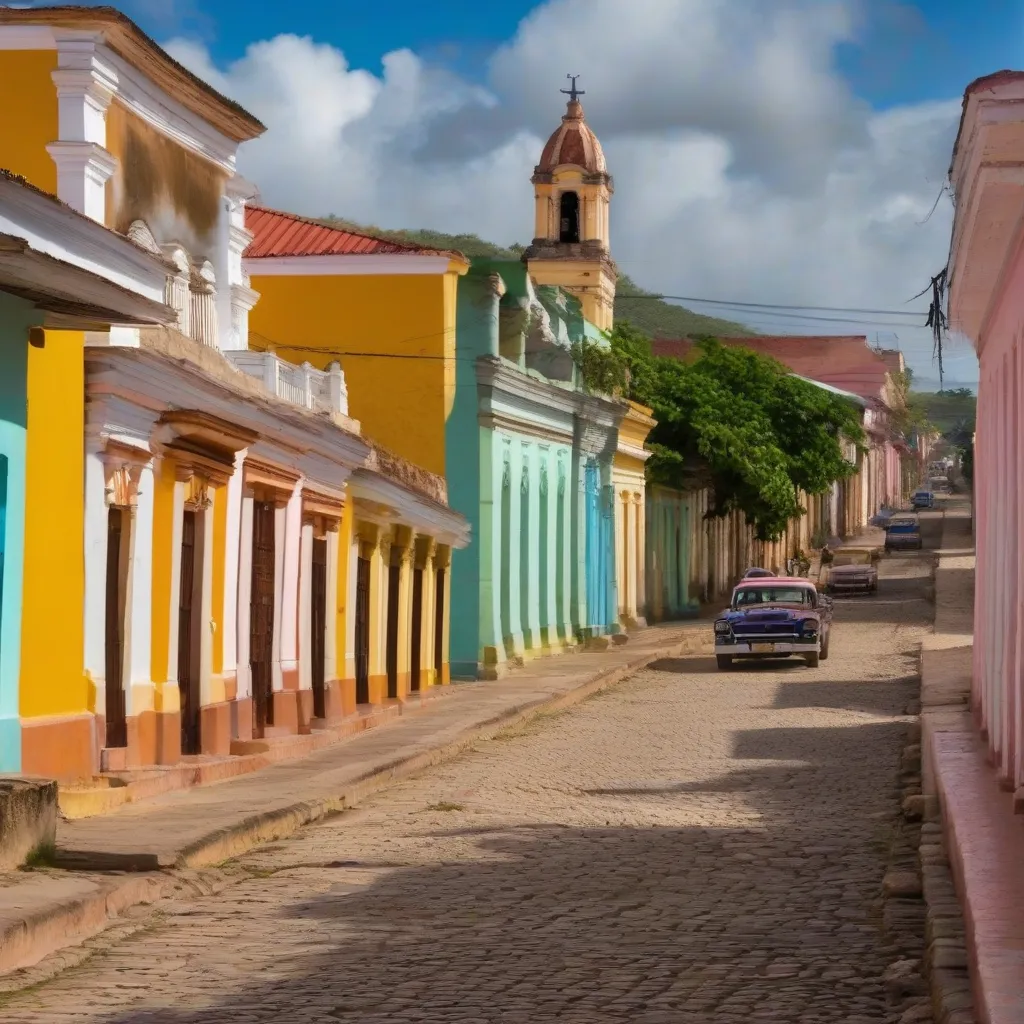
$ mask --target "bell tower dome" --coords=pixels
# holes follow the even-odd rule
[[[540,285],[560,286],[581,299],[584,317],[603,331],[612,328],[617,271],[610,255],[609,211],[613,185],[600,142],[586,122],[576,83],[578,76],[568,75],[572,88],[561,91],[570,97],[560,125],[547,141],[531,179],[535,194],[535,237],[524,255],[530,275]]]

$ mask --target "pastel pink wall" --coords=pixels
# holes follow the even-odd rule
[[[977,540],[977,562],[974,631],[973,707],[976,719],[1004,786],[1017,789],[1024,785],[1024,730],[1021,718],[1024,696],[1022,687],[1024,624],[1024,573],[1018,536],[1024,527],[1021,479],[1023,452],[1020,411],[1024,395],[1024,353],[1020,350],[1024,327],[1024,248],[1017,247],[994,300],[990,325],[978,345],[980,372],[974,478]]]

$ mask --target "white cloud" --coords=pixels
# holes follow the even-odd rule
[[[225,69],[214,68],[202,47],[178,40],[168,47],[177,58],[254,112],[269,126],[267,136],[245,147],[239,160],[244,173],[260,185],[264,201],[313,216],[334,213],[372,224],[473,232],[497,242],[530,241],[533,199],[529,178],[547,133],[559,123],[565,71],[580,72],[588,119],[602,139],[616,184],[612,215],[614,257],[639,284],[666,292],[759,302],[898,309],[944,264],[952,209],[945,197],[929,217],[945,178],[960,104],[954,100],[875,112],[853,95],[834,67],[835,47],[855,39],[854,0],[549,0],[533,12],[491,61],[489,90],[473,85],[403,49],[386,56],[380,76],[350,67],[341,51],[307,38],[284,36],[251,44],[244,58]],[[931,342],[925,331],[851,323],[795,322],[760,316],[750,323],[763,331],[881,334],[885,345],[895,330],[921,376],[929,373]],[[974,378],[973,356],[963,348],[948,374],[958,380]]]

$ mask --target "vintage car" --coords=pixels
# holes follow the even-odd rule
[[[908,515],[893,516],[885,527],[885,552],[896,550],[919,550],[923,547],[919,524],[916,517]]]
[[[932,491],[922,489],[917,491],[912,495],[911,502],[912,509],[929,509],[934,507],[934,496]]]
[[[825,588],[830,594],[845,593],[877,593],[878,575],[876,563],[877,549],[867,548],[844,548],[834,552],[832,561],[828,567],[825,582]]]
[[[780,577],[743,579],[734,589],[730,606],[716,620],[714,626],[716,659],[719,670],[729,669],[735,659],[751,659],[795,656],[804,658],[809,667],[817,667],[820,659],[828,659],[833,604],[829,597],[818,594],[814,585],[804,578]]]
[[[743,577],[744,579],[759,578],[770,578],[775,576],[775,573],[771,570],[758,567],[751,567],[746,570]]]

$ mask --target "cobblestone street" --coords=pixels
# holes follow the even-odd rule
[[[710,656],[668,661],[573,709],[521,726],[296,837],[259,850],[224,869],[232,881],[216,894],[164,902],[131,937],[98,939],[93,957],[43,985],[0,1001],[4,1024],[147,1022],[151,1024],[249,1024],[253,1022],[577,1022],[874,1022],[900,1019],[886,999],[881,974],[897,956],[881,931],[881,885],[899,801],[897,780],[920,639],[932,614],[926,595],[930,555],[886,559],[878,598],[838,600],[831,657],[814,671],[793,663],[718,673]]]

